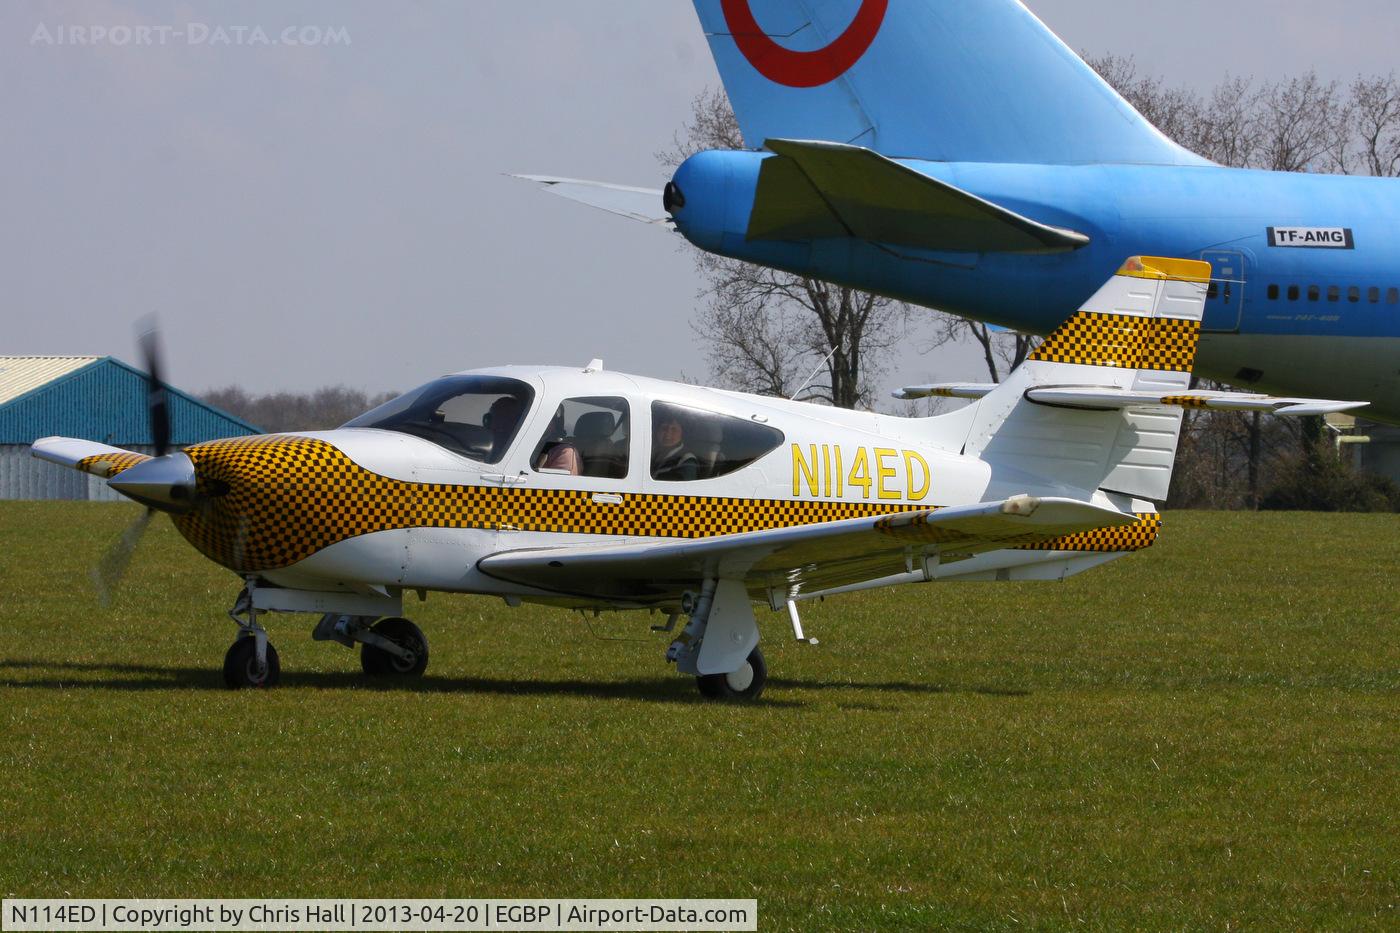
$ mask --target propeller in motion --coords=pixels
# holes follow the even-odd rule
[[[133,554],[155,511],[184,511],[193,506],[195,474],[192,462],[182,453],[170,454],[171,424],[168,390],[162,376],[164,371],[159,338],[154,319],[147,319],[137,336],[147,383],[147,407],[150,432],[155,458],[136,465],[108,482],[109,486],[145,505],[145,509],[122,533],[104,555],[91,573],[101,604],[109,604],[129,565]]]

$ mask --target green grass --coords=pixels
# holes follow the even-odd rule
[[[238,583],[193,553],[165,521],[155,523],[114,606],[97,606],[86,573],[135,507],[2,502],[0,513],[0,894],[7,896],[756,896],[762,928],[1395,928],[1400,922],[1400,628],[1396,602],[1400,516],[1172,513],[1156,548],[1060,584],[955,584],[912,587],[834,599],[804,611],[819,648],[792,644],[782,615],[760,615],[772,680],[762,703],[748,707],[707,704],[661,661],[666,637],[648,634],[641,615],[609,615],[589,625],[565,612],[438,595],[410,612],[432,639],[433,663],[420,685],[387,689],[365,686],[351,651],[309,639],[309,616],[275,616],[269,626],[282,658],[283,686],[272,692],[225,692],[218,669],[236,629],[225,615]]]

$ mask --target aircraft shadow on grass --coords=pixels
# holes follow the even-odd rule
[[[359,672],[304,672],[286,673],[282,682],[285,686],[321,689],[358,689],[385,692],[582,696],[600,699],[627,699],[686,704],[709,702],[692,691],[688,682],[679,678],[655,678],[605,682],[429,676],[408,680],[368,680]],[[28,659],[0,660],[0,688],[36,689],[164,690],[175,688],[225,691],[221,672],[203,668],[111,663],[62,662]],[[893,693],[970,693],[1011,698],[1030,694],[1026,689],[930,684],[901,681],[880,682],[812,681],[774,678],[770,685],[795,691],[844,689]],[[763,705],[793,707],[806,705],[799,700],[774,698],[763,698]],[[15,675],[29,671],[47,671],[59,676],[31,678]],[[78,675],[66,680],[64,673]]]

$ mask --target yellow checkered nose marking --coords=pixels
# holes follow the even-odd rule
[[[696,538],[927,508],[919,505],[642,494],[623,494],[621,504],[593,502],[592,491],[415,483],[393,479],[365,470],[327,441],[283,434],[215,441],[185,449],[197,472],[201,504],[193,511],[173,518],[181,533],[208,558],[243,574],[287,567],[339,541],[379,531],[415,527],[456,528],[514,527],[521,530],[605,535]],[[1118,550],[1116,537],[1085,543],[1093,549]]]

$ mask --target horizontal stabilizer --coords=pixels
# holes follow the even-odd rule
[[[996,383],[940,383],[904,387],[892,393],[893,397],[900,400],[910,400],[933,397],[943,398],[978,399],[982,398],[997,388]]]
[[[1043,404],[1092,410],[1115,410],[1160,407],[1175,407],[1227,411],[1254,411],[1293,416],[1312,416],[1345,411],[1365,406],[1367,402],[1271,397],[1267,395],[1195,390],[1168,393],[1109,389],[1102,387],[1069,387],[1031,387],[1025,394],[1029,400]]]
[[[935,251],[1050,253],[1079,249],[1090,241],[1084,234],[1042,224],[917,171],[866,148],[839,143],[771,139],[765,146],[776,154],[762,163],[747,235],[751,239],[807,239],[827,237],[851,237],[868,241]]]
[[[34,457],[103,478],[111,477],[141,462],[151,459],[148,455],[88,440],[62,437],[47,437],[32,442],[31,452]]]
[[[961,557],[1002,548],[1076,546],[1073,537],[1138,524],[1141,517],[1077,500],[1020,495],[998,501],[724,535],[697,540],[649,541],[612,545],[584,545],[511,551],[485,557],[477,566],[489,576],[561,594],[597,599],[660,603],[673,600],[711,575],[743,580],[753,596],[776,587],[795,593],[857,583],[907,571],[912,562],[947,549]],[[1134,545],[1107,544],[1104,550],[1129,549]]]
[[[659,190],[576,179],[550,176],[517,174],[510,176],[539,183],[550,193],[644,223],[673,228],[671,219],[663,206],[663,192]]]

